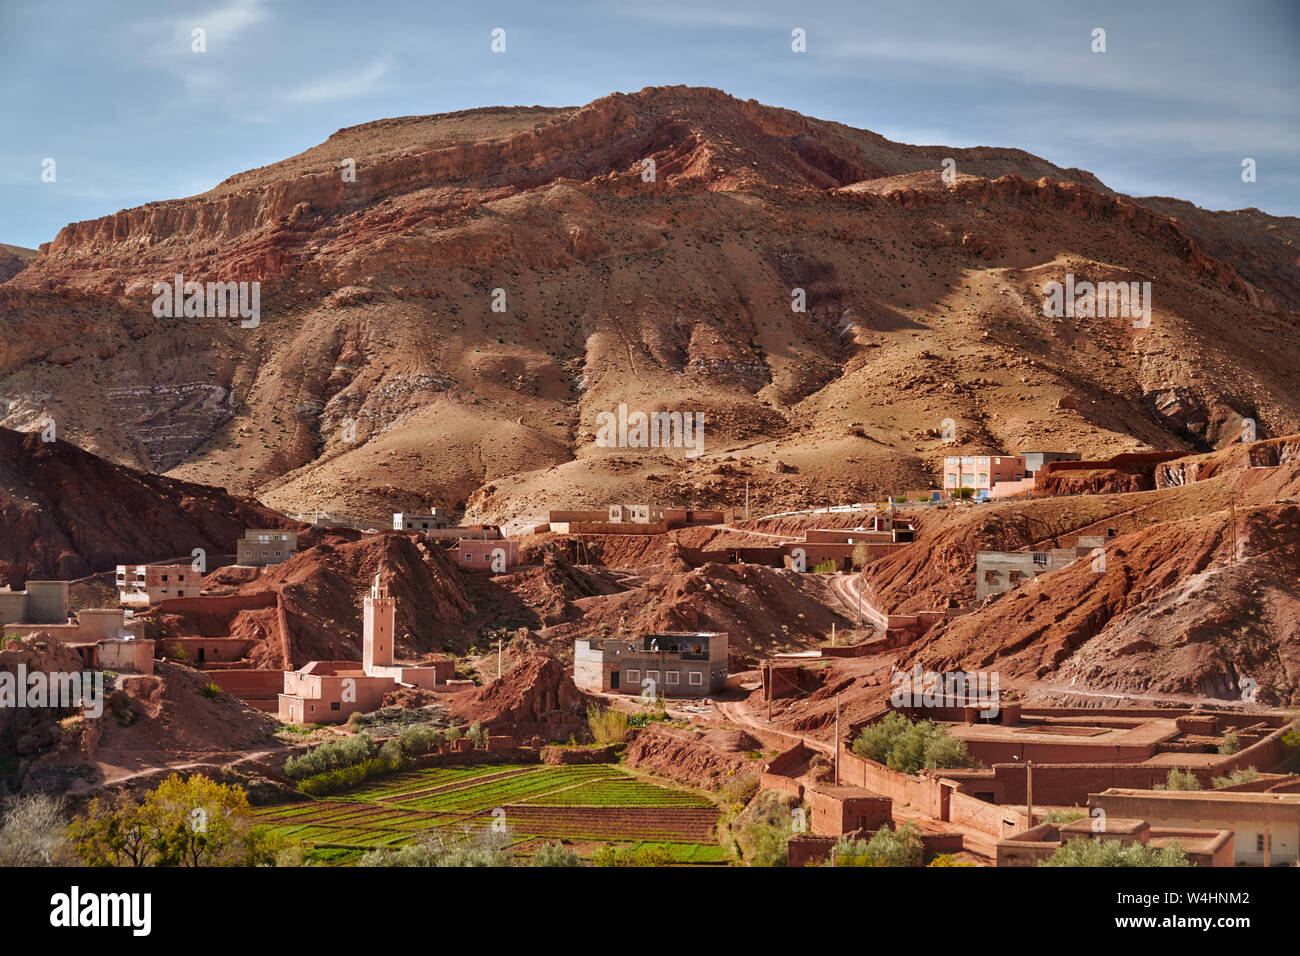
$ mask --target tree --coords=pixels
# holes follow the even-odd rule
[[[964,742],[951,736],[944,726],[928,721],[913,721],[898,713],[892,711],[876,723],[863,728],[851,747],[855,754],[885,765],[894,770],[911,774],[923,769],[945,768],[970,766],[973,762]]]
[[[922,865],[924,850],[919,829],[909,821],[896,831],[883,826],[868,840],[854,840],[843,836],[836,844],[832,858],[836,867],[906,867]]]
[[[254,824],[244,789],[234,785],[223,785],[197,773],[184,780],[174,772],[139,804],[125,796],[96,800],[68,829],[81,860],[90,866],[242,866],[269,865],[284,857],[289,842]]]
[[[56,866],[69,864],[74,858],[63,817],[63,799],[45,794],[32,794],[18,798],[4,811],[3,822],[0,826],[0,866]]]
[[[1125,844],[1117,840],[1096,840],[1078,836],[1057,849],[1049,859],[1040,861],[1039,866],[1060,867],[1186,867],[1191,865],[1182,846],[1174,842],[1162,847],[1138,843]]]

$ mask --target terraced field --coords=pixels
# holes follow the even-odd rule
[[[440,767],[411,771],[367,783],[354,790],[324,798],[260,808],[255,815],[278,832],[313,848],[313,857],[332,864],[350,864],[368,849],[398,846],[445,828],[472,830],[488,825],[502,815],[520,853],[526,854],[541,840],[565,840],[586,856],[608,843],[663,846],[678,863],[719,863],[727,859],[714,834],[719,812],[707,798],[694,792],[650,784],[615,766],[482,765],[471,767]]]

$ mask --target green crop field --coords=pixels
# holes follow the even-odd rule
[[[568,766],[528,765],[491,765],[425,768],[368,781],[355,789],[326,797],[256,809],[256,820],[289,839],[305,844],[312,859],[331,865],[354,865],[364,851],[412,843],[429,833],[478,830],[502,817],[515,842],[525,853],[540,840],[566,839],[588,857],[604,844],[663,847],[676,864],[720,864],[729,857],[716,838],[717,809],[709,799],[697,792],[649,783],[614,765]]]

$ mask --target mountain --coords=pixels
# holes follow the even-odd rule
[[[580,108],[502,107],[352,126],[289,160],[233,176],[208,192],[70,225],[0,289],[0,425],[28,429],[53,416],[63,437],[122,464],[252,494],[281,511],[317,509],[372,518],[387,511],[465,505],[477,518],[530,522],[548,507],[594,505],[620,498],[734,507],[749,482],[752,507],[773,510],[931,486],[944,453],[1034,447],[1107,454],[1148,446],[1205,452],[1232,439],[1248,416],[1263,437],[1300,431],[1299,221],[1258,212],[1208,213],[1176,200],[1119,196],[1091,175],[1013,149],[912,146],[708,89],[670,87],[608,96]],[[1128,317],[1048,318],[1042,313],[1046,284],[1077,280],[1151,283],[1151,325],[1135,329]],[[703,412],[704,452],[601,446],[599,414],[628,410]],[[154,317],[154,283],[184,280],[260,282],[259,319]],[[950,418],[957,442],[942,441]]]

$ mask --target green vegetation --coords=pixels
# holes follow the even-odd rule
[[[1233,732],[1228,732],[1224,737],[1223,741],[1219,744],[1217,749],[1219,754],[1226,755],[1236,754],[1240,749],[1240,742],[1237,734]]]
[[[667,865],[672,859],[668,850],[661,846],[651,844],[646,846],[622,848],[607,846],[600,849],[592,856],[592,865],[599,867],[658,867]]]
[[[944,726],[928,721],[914,721],[896,712],[891,712],[879,721],[862,729],[851,748],[855,754],[904,773],[913,774],[922,769],[968,767],[974,764],[963,741],[952,737]]]
[[[125,794],[98,798],[68,826],[68,834],[82,862],[89,866],[251,866],[286,862],[290,847],[285,837],[272,833],[269,827],[255,825],[243,788],[219,784],[200,774],[184,779],[174,772],[140,803]]]
[[[430,843],[440,851],[460,846],[460,836],[492,828],[499,819],[507,823],[514,842],[541,840],[591,845],[605,843],[629,844],[628,853],[654,844],[674,863],[725,863],[728,853],[717,844],[714,830],[719,815],[713,803],[698,793],[674,787],[659,786],[609,764],[560,766],[494,764],[413,769],[361,784],[332,796],[257,809],[255,816],[285,838],[305,845],[308,859],[340,866],[356,863],[368,852]],[[433,859],[427,846],[402,858],[415,862],[372,863],[376,865],[451,865],[418,861]],[[641,808],[634,817],[620,811],[629,807]],[[576,853],[591,852],[577,845]]]
[[[882,826],[869,840],[854,840],[843,836],[835,845],[832,856],[833,865],[837,867],[900,867],[921,866],[924,854],[920,832],[913,823],[909,822],[897,830]]]
[[[1201,787],[1198,779],[1192,771],[1183,771],[1176,769],[1170,769],[1165,784],[1156,784],[1154,790],[1188,791],[1199,790]]]
[[[223,691],[219,684],[213,681],[208,681],[201,689],[201,693],[210,700],[214,700],[221,696]]]
[[[1290,729],[1282,736],[1281,741],[1285,748],[1287,754],[1284,764],[1284,769],[1289,772],[1300,773],[1300,725],[1293,723]]]
[[[626,742],[629,728],[628,715],[612,708],[602,710],[597,704],[590,704],[587,711],[589,731],[596,742],[603,745],[620,744]]]
[[[375,742],[369,735],[359,734],[334,742],[327,742],[298,757],[288,759],[283,768],[286,775],[291,779],[297,781],[364,762],[374,756],[376,747]]]
[[[1224,776],[1212,778],[1211,783],[1213,788],[1217,789],[1249,782],[1258,778],[1260,774],[1254,766],[1243,769],[1235,770]]]
[[[1052,867],[1183,867],[1190,866],[1185,850],[1176,842],[1163,847],[1134,843],[1126,845],[1117,840],[1096,840],[1078,836],[1057,849],[1049,859],[1041,861],[1038,865]]]
[[[560,842],[542,844],[534,853],[529,862],[530,867],[576,867],[582,865],[581,857],[574,851],[566,847]]]
[[[1049,811],[1042,816],[1043,822],[1060,825],[1070,823],[1088,817],[1088,810],[1076,807],[1069,810],[1061,810]]]
[[[835,559],[830,558],[812,567],[813,573],[830,574],[836,573],[839,569],[839,564]]]

